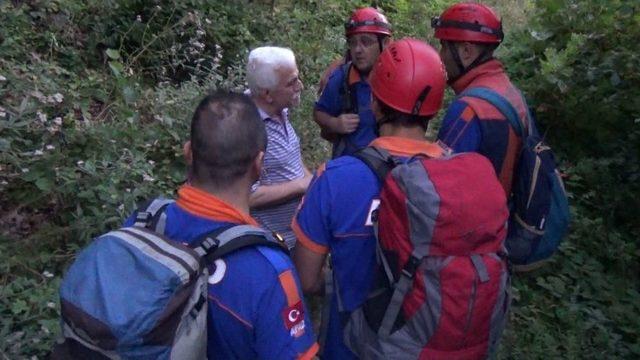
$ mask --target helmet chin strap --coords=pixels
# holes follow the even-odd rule
[[[466,70],[462,61],[460,57],[459,52],[457,48],[454,43],[448,43],[447,47],[452,56],[455,63],[458,69],[458,75],[454,78],[456,79],[463,75],[468,70]],[[455,79],[450,79],[453,80]]]

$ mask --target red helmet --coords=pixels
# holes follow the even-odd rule
[[[391,26],[386,17],[374,8],[368,7],[364,8],[356,9],[352,14],[349,20],[345,25],[346,36],[348,37],[354,34],[361,33],[372,33],[391,36]]]
[[[403,113],[421,116],[428,116],[435,115],[441,107],[446,86],[446,74],[444,66],[438,53],[433,47],[417,39],[405,38],[389,44],[380,55],[371,72],[369,81],[373,94],[382,102],[392,108]]]
[[[503,39],[502,23],[498,16],[490,7],[477,3],[457,3],[444,11],[440,17],[436,17],[432,19],[431,25],[435,30],[435,38],[448,41],[462,41],[486,43],[500,43]]]

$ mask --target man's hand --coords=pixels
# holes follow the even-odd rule
[[[341,114],[337,118],[317,109],[314,112],[314,120],[321,128],[321,137],[329,141],[337,141],[341,135],[348,134],[354,132],[357,128],[360,120],[358,114]]]
[[[335,118],[332,130],[339,134],[348,134],[354,132],[357,128],[360,120],[358,114],[342,114]]]

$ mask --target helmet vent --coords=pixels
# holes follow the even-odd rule
[[[402,60],[398,55],[398,49],[396,47],[392,47],[390,50],[392,57],[395,62],[402,62]]]

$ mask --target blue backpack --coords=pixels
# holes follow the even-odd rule
[[[63,339],[54,346],[51,359],[205,359],[207,339],[207,294],[208,272],[206,264],[242,248],[259,245],[277,248],[287,252],[282,239],[256,227],[247,225],[228,226],[206,234],[189,246],[170,240],[163,235],[166,222],[165,208],[174,201],[165,199],[157,199],[137,212],[135,225],[106,233],[97,238],[80,253],[65,275],[60,288]]]
[[[514,175],[510,205],[509,231],[505,242],[511,262],[517,265],[528,265],[548,258],[556,251],[567,231],[570,219],[567,195],[561,178],[557,169],[553,152],[540,136],[530,112],[527,112],[528,128],[524,128],[514,107],[502,96],[488,88],[476,87],[463,92],[460,97],[465,96],[478,98],[488,102],[498,109],[507,119],[517,134],[522,140],[522,148]]]

